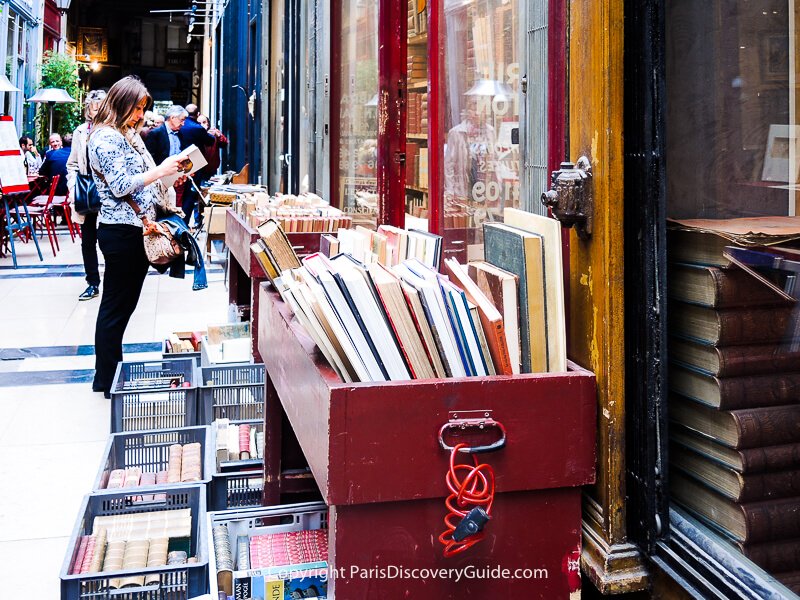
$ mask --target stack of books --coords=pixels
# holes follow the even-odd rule
[[[330,257],[317,253],[304,258],[300,267],[296,258],[270,264],[271,280],[294,315],[344,382],[499,375],[566,371],[566,353],[560,232],[557,221],[510,209],[504,215],[511,224],[485,224],[486,260],[462,265],[452,258],[443,262],[444,274],[438,272],[441,250],[441,236],[382,225],[377,231],[362,229],[339,231],[337,254]],[[283,248],[272,248],[266,257],[291,255],[291,246],[273,233],[280,230],[273,224],[271,241],[281,243]]]
[[[796,304],[779,291],[792,290],[795,276],[789,271],[760,272],[774,288],[733,264],[723,253],[726,247],[741,247],[733,240],[708,232],[671,229],[669,239],[669,385],[671,491],[673,498],[717,531],[752,560],[790,586],[800,568],[800,351],[795,331]],[[780,250],[762,248],[759,252],[776,253]]]

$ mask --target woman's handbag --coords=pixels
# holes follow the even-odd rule
[[[90,175],[84,175],[77,171],[76,175],[74,189],[74,208],[77,213],[81,215],[85,215],[99,212],[101,205],[101,199],[97,191],[93,177]]]
[[[153,265],[164,265],[170,263],[182,254],[183,250],[170,231],[164,224],[157,222],[150,222],[149,226],[144,228],[143,235],[143,240],[145,252],[149,263]],[[125,200],[137,216],[141,219],[141,210],[129,195]]]

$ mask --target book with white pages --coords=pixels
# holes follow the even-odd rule
[[[420,291],[406,281],[401,279],[401,286],[418,331],[423,341],[427,354],[432,365],[437,378],[444,378],[448,376],[448,372],[445,367],[439,346],[437,345],[431,324],[430,324],[428,315],[422,303]]]
[[[464,377],[467,373],[458,348],[455,337],[439,284],[437,274],[419,261],[415,263],[410,259],[395,267],[395,271],[400,275],[401,279],[419,291],[421,300],[428,316],[429,323],[436,339],[440,350],[440,356],[450,377]]]
[[[179,155],[182,159],[190,161],[183,170],[173,175],[168,175],[161,178],[161,182],[168,188],[173,186],[180,177],[193,174],[208,164],[206,159],[202,152],[196,145],[192,144],[180,152]]]
[[[285,295],[299,322],[317,346],[330,365],[345,383],[351,383],[352,379],[342,364],[338,356],[331,346],[326,334],[304,297],[300,290],[302,286],[288,273],[284,278],[286,285]]]
[[[354,381],[372,381],[372,378],[364,363],[351,338],[345,330],[336,309],[332,305],[328,296],[317,279],[307,269],[298,269],[297,272],[315,301],[313,308],[318,309],[317,316],[326,331],[335,350],[340,354],[344,364],[348,368]]]
[[[439,281],[442,289],[452,308],[451,316],[454,328],[458,330],[462,345],[464,356],[469,366],[471,375],[484,376],[488,374],[480,346],[480,341],[476,329],[476,325],[472,319],[467,300],[463,291],[442,276]]]
[[[333,274],[329,271],[320,271],[317,276],[322,287],[340,319],[345,332],[349,335],[352,343],[362,360],[368,372],[370,381],[387,381],[389,377],[384,368],[371,339],[367,336],[359,323],[360,317],[353,314],[352,310]]]
[[[347,254],[341,254],[330,260],[335,271],[334,276],[340,284],[344,294],[352,303],[351,308],[358,312],[391,380],[407,380],[411,377],[392,330],[382,309],[376,293],[372,288],[372,284],[364,267]]]

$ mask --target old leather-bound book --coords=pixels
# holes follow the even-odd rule
[[[730,377],[748,375],[760,375],[774,373],[789,372],[800,369],[800,348],[796,348],[791,344],[761,344],[717,347],[679,338],[672,338],[669,342],[669,350],[670,360],[717,377]]]
[[[673,394],[669,399],[669,410],[670,420],[705,434],[730,448],[741,449],[800,442],[800,404],[737,410],[719,410]]]
[[[742,307],[766,306],[786,304],[785,300],[771,289],[741,269],[723,269],[715,267],[677,263],[669,266],[669,279],[668,294],[672,299],[718,309]]]
[[[783,405],[795,403],[800,397],[800,372],[780,373],[765,375],[754,375],[720,378],[672,364],[669,370],[671,390],[712,407],[727,410]]]
[[[669,305],[670,334],[717,346],[790,342],[794,335],[792,315],[793,305],[781,306],[742,308],[720,310],[679,302],[674,302]]]
[[[738,542],[747,543],[772,541],[800,537],[800,497],[774,499],[754,502],[737,503],[721,495],[676,469],[670,469],[670,489],[673,499],[696,514],[702,519]]]

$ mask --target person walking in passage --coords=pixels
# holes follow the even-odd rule
[[[90,172],[88,162],[88,140],[92,127],[92,123],[106,94],[105,90],[93,90],[87,94],[84,105],[84,115],[86,122],[78,127],[73,134],[72,147],[67,163],[67,183],[70,201],[73,205],[72,218],[81,227],[81,247],[87,287],[79,296],[80,301],[91,300],[99,295],[100,278],[97,251],[97,213],[79,215],[74,209],[74,191],[77,172],[87,176]]]
[[[144,112],[152,103],[152,98],[143,83],[134,76],[127,76],[113,85],[97,113],[89,139],[89,164],[101,201],[97,237],[105,261],[104,288],[96,324],[95,341],[96,366],[93,391],[102,391],[109,398],[117,363],[122,360],[122,340],[129,320],[137,305],[149,265],[144,249],[143,236],[156,219],[156,205],[166,206],[168,191],[160,181],[162,177],[178,174],[180,160],[175,156],[168,157],[157,167],[139,135]]]

